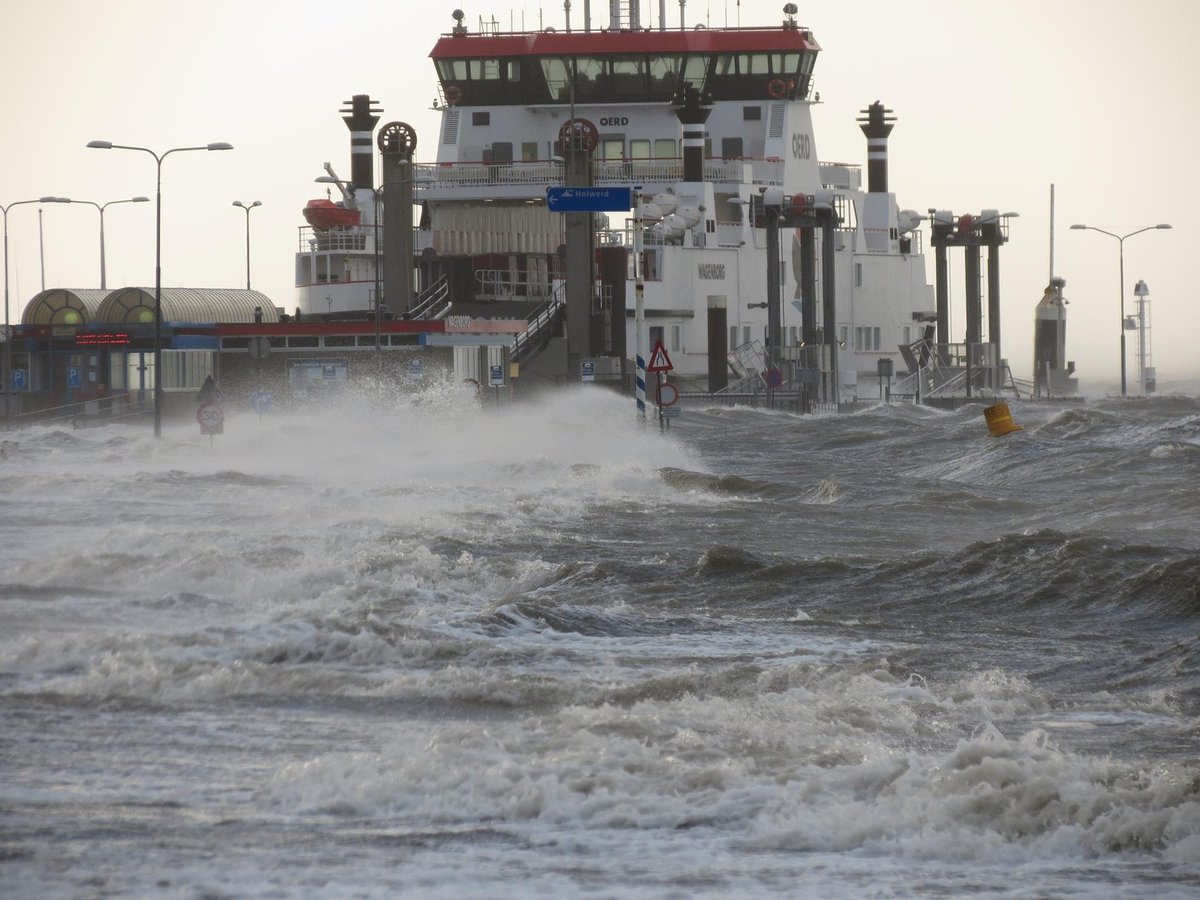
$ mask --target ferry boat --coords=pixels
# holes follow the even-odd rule
[[[343,112],[352,137],[352,177],[343,181],[327,162],[325,180],[341,197],[310,202],[297,255],[298,317],[446,318],[445,341],[491,349],[485,360],[504,363],[501,378],[541,371],[562,380],[644,379],[637,364],[661,344],[676,382],[712,393],[759,389],[803,391],[809,402],[835,402],[874,392],[906,365],[899,349],[913,344],[936,315],[919,228],[924,216],[899,206],[887,180],[887,141],[895,119],[878,101],[864,109],[858,122],[867,138],[867,184],[859,164],[820,162],[813,128],[814,72],[821,47],[789,2],[774,26],[711,28],[681,21],[669,27],[663,2],[655,26],[643,25],[639,0],[612,0],[603,23],[572,22],[570,0],[562,27],[503,32],[493,20],[469,29],[461,10],[430,52],[437,78],[438,133],[423,138],[437,148],[435,163],[416,161],[417,133],[401,121],[375,129],[380,112],[367,95],[356,96]],[[629,188],[625,209],[554,208],[570,187],[611,202]],[[382,183],[375,187],[373,137],[381,154]]]

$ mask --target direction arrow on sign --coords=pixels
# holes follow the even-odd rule
[[[665,347],[661,341],[657,341],[654,347],[649,361],[646,367],[646,372],[663,372],[672,370],[673,366],[670,360]]]
[[[632,208],[632,187],[547,187],[546,196],[548,210],[554,212],[588,212],[627,211]]]

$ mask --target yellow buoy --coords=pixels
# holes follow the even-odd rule
[[[1023,430],[1023,426],[1014,423],[1008,404],[1004,401],[1000,401],[984,409],[984,415],[991,436],[1002,436],[1017,431]]]

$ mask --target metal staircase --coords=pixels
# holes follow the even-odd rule
[[[510,352],[510,361],[520,363],[526,363],[533,359],[549,342],[556,332],[556,326],[565,317],[565,282],[555,290],[547,301],[537,309],[525,332],[517,336]]]
[[[451,305],[449,282],[447,276],[443,275],[415,298],[414,306],[406,315],[406,319],[439,319],[443,317],[449,312]]]

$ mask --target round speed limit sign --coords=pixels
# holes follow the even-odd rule
[[[220,406],[214,401],[206,401],[199,406],[196,416],[201,428],[201,434],[218,434],[223,432],[224,413]]]

